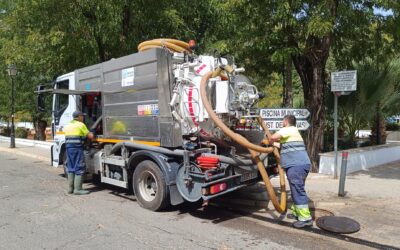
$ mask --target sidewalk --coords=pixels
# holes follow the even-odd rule
[[[22,144],[17,141],[16,142],[16,148],[12,149],[13,148],[9,148],[10,143],[6,141],[0,141],[0,151],[7,152],[11,154],[23,156],[32,158],[47,162],[50,167],[51,163],[51,153],[49,148],[37,147],[39,146],[31,145],[24,145],[25,143]]]
[[[329,176],[313,173],[307,178],[306,189],[310,198],[310,205],[313,209],[315,217],[332,214],[352,218],[360,223],[362,229],[358,232],[350,235],[338,235],[344,240],[359,240],[361,245],[377,248],[386,248],[391,249],[400,248],[400,239],[399,235],[400,223],[400,161],[347,175],[345,187],[347,195],[342,198],[337,196],[339,181]],[[278,214],[269,201],[263,183],[259,183],[226,196],[219,201],[215,201],[216,205],[226,206],[243,213],[258,222],[288,226],[288,230],[295,230],[290,227],[292,221]],[[15,149],[9,148],[9,142],[0,141],[0,151],[33,158],[47,162],[50,168],[50,149],[32,146],[22,145],[17,142]],[[272,178],[273,187],[279,187],[279,178]],[[314,228],[308,231],[315,233],[322,232],[314,224]],[[288,205],[291,201],[290,193],[287,185],[288,195]],[[332,233],[329,237],[336,237]]]
[[[16,144],[30,146],[34,146],[43,148],[50,149],[53,142],[51,141],[41,141],[29,139],[15,138]],[[10,137],[2,136],[0,136],[0,142],[5,142],[10,143]]]

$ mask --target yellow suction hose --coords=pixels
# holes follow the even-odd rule
[[[264,182],[270,199],[273,204],[275,208],[278,212],[283,213],[286,211],[286,192],[284,174],[282,169],[280,165],[280,158],[279,153],[277,149],[273,147],[263,147],[249,142],[246,138],[241,135],[234,132],[225,125],[222,121],[215,113],[211,105],[208,100],[206,93],[206,87],[209,79],[218,75],[221,73],[221,69],[217,69],[216,71],[212,71],[203,76],[201,80],[200,87],[200,91],[202,102],[210,117],[214,122],[225,134],[238,143],[248,149],[250,153],[252,158],[256,164]],[[278,202],[277,197],[274,190],[264,166],[263,162],[261,161],[257,152],[262,153],[273,153],[276,158],[279,169],[281,192],[281,196],[280,203]],[[258,121],[263,128],[268,138],[272,137],[267,128],[260,118],[258,118]]]
[[[165,39],[161,38],[159,39],[155,39],[143,42],[138,45],[138,51],[143,51],[154,48],[166,48],[173,52],[186,52],[191,53],[192,51],[188,43],[179,40],[173,39]]]

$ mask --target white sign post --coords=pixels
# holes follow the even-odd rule
[[[331,75],[331,91],[334,92],[356,91],[357,83],[357,71],[353,70],[354,71],[346,71],[332,72]]]
[[[338,96],[343,95],[349,94],[353,91],[356,91],[357,85],[357,71],[353,70],[354,71],[347,71],[331,72],[331,90],[334,95],[334,149],[335,153],[334,170],[334,178],[337,179],[338,177],[338,131],[337,133],[338,125]],[[343,183],[344,188],[344,177],[340,179],[340,183]],[[340,176],[345,176],[344,174]]]

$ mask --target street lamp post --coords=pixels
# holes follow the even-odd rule
[[[11,79],[12,88],[11,99],[12,99],[11,102],[11,124],[10,143],[10,148],[15,148],[15,135],[14,116],[14,112],[15,112],[14,108],[14,104],[15,94],[13,77],[15,77],[17,73],[17,68],[15,64],[8,65],[7,72]]]

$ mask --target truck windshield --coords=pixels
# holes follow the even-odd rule
[[[61,94],[55,94],[54,105],[54,114],[56,125],[58,125],[59,121],[59,119],[64,112],[67,107],[68,107],[68,103],[69,95]],[[55,88],[58,89],[69,89],[69,82],[70,81],[67,80],[63,81],[57,82]]]

